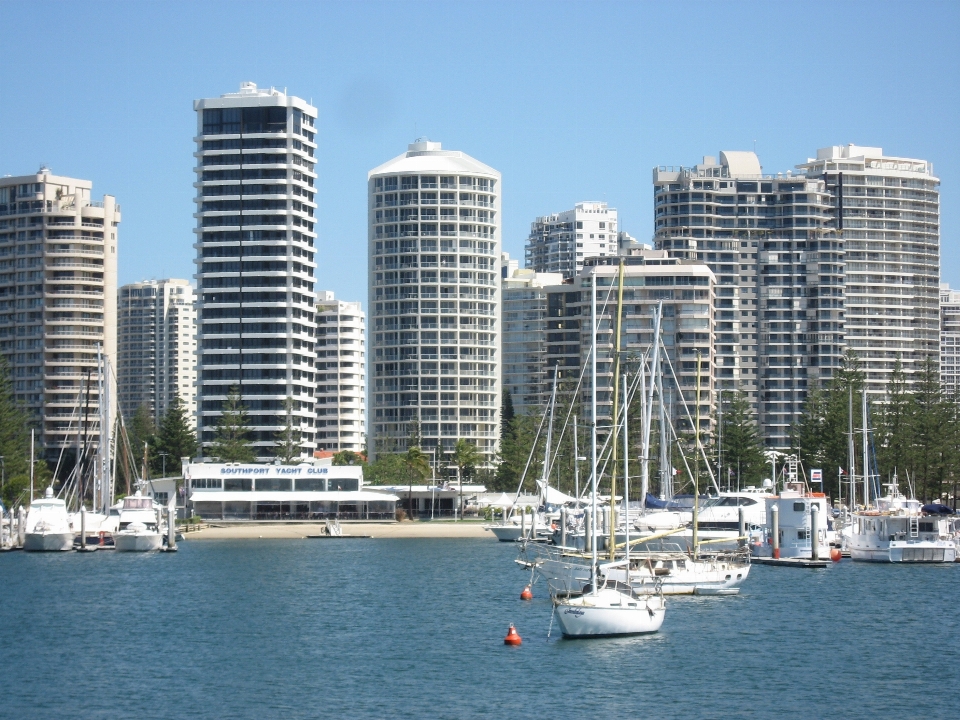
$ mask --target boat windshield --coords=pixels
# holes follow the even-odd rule
[[[727,507],[750,506],[757,504],[757,500],[752,498],[723,496],[723,497],[709,498],[701,503],[701,508],[714,507]]]
[[[134,497],[129,497],[124,499],[123,509],[127,510],[142,509],[152,509],[152,505],[153,503],[152,498]]]

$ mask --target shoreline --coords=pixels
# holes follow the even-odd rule
[[[344,539],[353,536],[380,538],[486,538],[495,542],[496,538],[491,532],[483,529],[484,522],[412,522],[406,521],[393,523],[342,523],[341,527]],[[306,539],[312,535],[321,535],[325,530],[325,522],[312,523],[285,523],[229,525],[213,526],[183,535],[183,541],[202,540],[231,539],[255,540],[260,539]]]

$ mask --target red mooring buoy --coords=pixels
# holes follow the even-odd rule
[[[830,557],[833,562],[840,562],[842,557],[841,549],[836,548],[832,548],[830,552]]]
[[[508,632],[504,640],[504,645],[518,646],[522,644],[522,640],[512,623],[509,627]]]
[[[532,600],[533,596],[530,586],[528,584],[523,590],[520,595],[521,600]]]

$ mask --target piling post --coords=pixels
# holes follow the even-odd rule
[[[17,523],[18,533],[18,546],[22,548],[25,542],[26,518],[26,512],[23,506],[21,505],[18,510],[18,519]]]
[[[746,533],[744,509],[741,505],[738,509],[738,526],[739,536],[738,545],[742,550],[746,545],[746,539],[745,537]]]
[[[521,510],[521,537],[526,538],[526,509],[524,506]]]
[[[819,507],[817,501],[811,502],[811,527],[810,531],[811,541],[811,559],[815,561],[819,560]]]
[[[171,502],[167,509],[167,521],[168,525],[167,532],[167,551],[176,551],[175,511],[174,506]]]
[[[562,507],[560,511],[561,535],[561,547],[566,547],[567,543],[567,507]]]
[[[584,551],[588,553],[592,552],[593,546],[593,521],[592,512],[590,508],[585,509],[584,522]]]
[[[86,512],[85,505],[81,503],[80,512],[80,550],[86,550]]]
[[[779,509],[778,505],[774,504],[771,507],[772,538],[773,548],[773,559],[780,559],[779,519]]]

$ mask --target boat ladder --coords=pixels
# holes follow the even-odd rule
[[[917,538],[919,535],[919,520],[917,516],[910,516],[908,520],[909,524],[909,536],[912,538]]]

